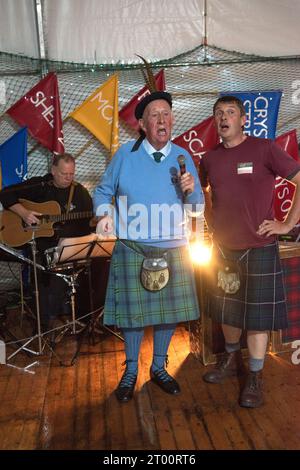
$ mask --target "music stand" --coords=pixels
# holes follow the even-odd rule
[[[89,269],[92,258],[106,257],[110,257],[114,248],[115,238],[105,238],[101,239],[95,234],[91,234],[86,236],[81,237],[61,239],[55,251],[52,264],[54,269],[68,270],[72,270],[72,274],[53,273],[63,278],[67,283],[71,289],[70,295],[71,301],[72,327],[72,333],[76,335],[76,322],[77,324],[75,309],[76,280],[80,272],[87,266]],[[94,332],[96,321],[102,317],[103,313],[103,306],[95,312],[101,311],[94,317],[78,332],[84,336],[85,331],[90,331]],[[102,323],[99,327],[107,331],[121,340],[124,340],[120,335]],[[91,294],[91,286],[90,269],[89,272],[89,284],[90,306],[93,313],[93,302]],[[81,341],[73,360],[77,357],[81,345]]]

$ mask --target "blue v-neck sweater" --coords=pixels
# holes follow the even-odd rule
[[[191,157],[184,149],[172,143],[169,155],[159,163],[155,162],[142,145],[135,151],[131,151],[135,141],[130,141],[120,147],[112,159],[94,193],[94,206],[97,216],[107,213],[113,216],[117,236],[123,239],[127,239],[162,247],[170,247],[181,246],[186,243],[184,202],[189,210],[197,211],[203,203],[203,194],[199,182],[197,172]],[[178,155],[185,155],[186,171],[191,173],[195,179],[195,188],[193,192],[184,198],[176,179],[179,168],[177,160]],[[115,211],[111,205],[113,196],[115,200]]]

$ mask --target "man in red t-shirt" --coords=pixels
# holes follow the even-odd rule
[[[216,275],[209,291],[210,314],[214,320],[221,323],[225,339],[225,353],[220,362],[214,369],[203,376],[204,380],[210,383],[221,383],[226,377],[238,375],[244,370],[240,348],[240,338],[242,330],[247,330],[247,342],[249,353],[249,371],[246,383],[240,398],[240,405],[252,408],[258,407],[263,403],[262,382],[262,372],[268,339],[268,331],[287,328],[287,313],[282,274],[276,235],[288,233],[296,224],[300,216],[300,165],[271,140],[245,136],[243,130],[246,120],[245,110],[242,102],[234,96],[223,96],[214,104],[214,117],[218,133],[223,142],[203,156],[200,167],[202,184],[205,195],[206,208],[205,212],[208,225],[213,234]],[[297,185],[292,206],[284,222],[275,220],[273,207],[276,176],[284,177]]]

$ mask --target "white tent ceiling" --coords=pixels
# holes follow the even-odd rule
[[[192,49],[201,44],[206,31],[208,44],[229,50],[266,56],[300,55],[300,34],[299,30],[300,12],[300,0],[131,0],[42,0],[43,30],[47,58],[51,60],[85,63],[98,63],[135,62],[140,60],[135,56],[136,52],[151,61],[171,58]],[[35,6],[40,1],[30,0],[0,0],[0,51],[19,54],[38,59],[40,51]]]

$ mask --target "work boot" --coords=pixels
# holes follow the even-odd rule
[[[209,383],[222,383],[225,378],[232,376],[237,376],[242,374],[244,369],[241,351],[239,350],[229,353],[225,352],[213,370],[210,371],[203,375],[203,380]]]
[[[256,372],[250,371],[247,377],[246,383],[241,395],[239,404],[243,407],[254,408],[260,407],[263,403],[263,393],[262,389],[263,385],[262,375],[262,371],[258,371]]]

